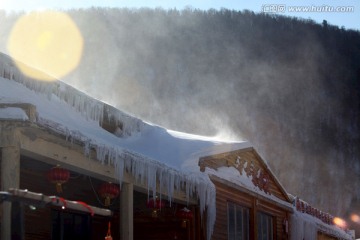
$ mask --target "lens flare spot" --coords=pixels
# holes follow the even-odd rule
[[[351,218],[352,221],[356,223],[360,223],[360,216],[356,214],[352,214],[350,218]]]
[[[41,32],[37,39],[37,48],[41,51],[45,51],[51,46],[51,42],[53,42],[54,41],[53,36],[54,38],[54,34],[50,31],[46,31],[42,33]]]
[[[10,55],[14,58],[17,66],[23,73],[29,77],[36,79],[49,81],[61,78],[68,74],[78,66],[82,55],[83,47],[83,40],[82,35],[74,22],[67,14],[56,11],[43,11],[41,12],[32,12],[19,18],[12,29],[7,43],[7,47]],[[41,73],[41,71],[46,73]]]
[[[335,225],[336,225],[341,228],[343,228],[343,229],[347,227],[347,225],[346,221],[338,217],[335,217],[333,221]]]

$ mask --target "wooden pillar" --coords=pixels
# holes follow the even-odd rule
[[[133,184],[125,183],[124,184],[123,182],[121,191],[120,212],[120,218],[121,240],[133,240]]]
[[[19,188],[20,184],[20,151],[19,147],[11,146],[7,147],[2,147],[1,174],[1,190],[6,191],[10,188]],[[2,204],[2,208],[1,231],[1,239],[6,240],[11,240],[11,202],[4,201]]]

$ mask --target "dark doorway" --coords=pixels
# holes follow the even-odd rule
[[[192,220],[184,224],[183,220],[177,217],[176,212],[180,209],[185,207],[185,205],[174,202],[171,204],[164,199],[162,208],[157,210],[156,214],[154,214],[155,209],[147,206],[147,202],[150,197],[145,194],[134,191],[134,240],[190,240],[194,239],[194,224]]]
[[[55,240],[76,239],[79,240],[91,240],[91,219],[89,214],[84,214],[68,212],[63,211],[53,210],[52,213],[52,239]]]

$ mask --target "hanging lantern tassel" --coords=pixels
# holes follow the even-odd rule
[[[179,210],[176,215],[178,215],[176,216],[182,220],[181,226],[184,228],[188,227],[187,226],[187,222],[191,221],[193,219],[193,215],[192,211],[185,207],[184,208]]]
[[[58,193],[62,193],[62,183],[56,183],[56,190]]]
[[[106,196],[105,198],[104,205],[106,206],[110,206],[111,200],[109,196]]]
[[[104,205],[106,206],[110,206],[111,202],[111,200],[115,198],[119,195],[120,191],[118,186],[114,184],[107,182],[101,185],[98,192],[99,192],[100,196],[104,198]]]
[[[186,228],[187,226],[187,220],[182,220],[181,228],[182,226],[182,228]]]
[[[58,164],[57,166],[52,168],[52,169],[47,172],[47,176],[48,180],[56,185],[56,189],[57,193],[62,193],[62,184],[66,183],[69,179],[70,177],[70,173],[67,169],[61,168]]]
[[[113,239],[111,235],[111,224],[109,221],[108,225],[108,229],[107,234],[105,238],[105,240],[112,240]]]
[[[153,198],[149,199],[147,202],[147,208],[153,209],[152,210],[152,216],[153,218],[157,218],[158,216],[158,212],[162,207],[163,209],[165,205],[164,201],[161,200],[156,197],[155,199]]]

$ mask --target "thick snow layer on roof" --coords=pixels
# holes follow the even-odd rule
[[[0,103],[30,103],[36,106],[39,121],[51,127],[61,131],[65,129],[69,135],[77,135],[86,138],[99,145],[111,147],[120,147],[134,152],[164,164],[170,167],[180,171],[185,168],[189,171],[193,167],[199,168],[197,162],[199,157],[224,152],[235,150],[250,146],[247,142],[223,142],[212,138],[177,132],[165,129],[158,126],[148,124],[143,122],[142,130],[126,138],[120,138],[108,132],[99,126],[99,122],[88,118],[84,117],[82,112],[77,111],[53,94],[50,95],[36,92],[24,87],[22,84],[2,78],[0,78]],[[6,108],[0,112],[4,116],[19,118],[23,119],[27,117],[23,110],[16,108]],[[135,117],[133,121],[139,121]]]
[[[22,121],[28,120],[28,116],[27,115],[23,109],[14,107],[7,107],[3,108],[0,108],[0,119],[4,119],[19,120],[24,120]]]

